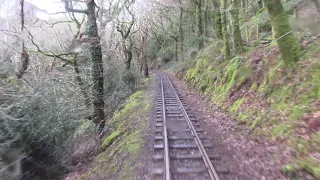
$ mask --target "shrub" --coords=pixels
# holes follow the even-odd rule
[[[51,179],[68,170],[70,157],[69,153],[72,146],[71,140],[74,132],[81,122],[79,117],[83,117],[88,114],[88,109],[86,109],[81,95],[74,86],[72,82],[68,81],[67,75],[60,76],[56,75],[54,77],[46,76],[36,78],[27,85],[17,80],[7,78],[0,81],[1,86],[0,91],[0,130],[0,150],[2,158],[7,157],[13,161],[20,156],[24,156],[22,163],[23,179]],[[15,158],[7,152],[15,152],[19,155]],[[8,164],[9,162],[3,162]]]

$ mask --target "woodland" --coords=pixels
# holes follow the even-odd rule
[[[130,141],[142,141],[139,134],[141,128],[149,128],[138,121],[138,129],[131,128],[121,121],[136,113],[147,114],[151,106],[146,97],[148,93],[139,90],[152,81],[152,71],[166,71],[185,81],[192,87],[237,119],[238,124],[248,127],[253,134],[265,137],[272,141],[288,145],[294,152],[291,162],[283,167],[282,172],[292,179],[301,176],[301,172],[306,173],[315,179],[320,177],[320,63],[319,58],[320,4],[319,0],[55,0],[46,2],[59,7],[53,12],[41,7],[33,0],[0,0],[0,179],[63,179],[64,175],[73,171],[80,162],[84,164],[101,161],[101,155],[138,151],[142,144],[128,145]],[[109,170],[103,170],[103,165],[92,163],[90,172],[84,172],[81,179],[89,179],[92,174],[98,173],[107,180]],[[123,137],[117,150],[107,149],[118,137]],[[126,175],[119,175],[118,179],[128,179]],[[135,107],[144,107],[134,111],[128,110]]]

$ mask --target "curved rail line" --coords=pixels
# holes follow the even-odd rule
[[[184,119],[187,125],[188,129],[185,130],[192,133],[192,137],[189,138],[195,142],[191,148],[199,150],[200,156],[194,156],[194,154],[182,156],[178,157],[182,159],[185,158],[195,158],[202,159],[203,162],[201,163],[205,165],[205,170],[209,175],[206,179],[216,180],[220,180],[218,176],[217,172],[211,162],[211,158],[207,153],[205,147],[202,142],[197,132],[197,130],[192,123],[192,121],[189,116],[186,109],[185,110],[184,104],[175,89],[172,83],[169,78],[165,76],[165,78],[161,77],[161,92],[158,99],[158,112],[161,108],[161,113],[162,119],[158,121],[157,127],[162,127],[162,137],[158,138],[165,142],[158,145],[159,149],[163,150],[163,156],[157,156],[158,158],[163,160],[163,170],[159,170],[158,173],[162,175],[162,179],[169,180],[176,179],[172,177],[172,172],[175,167],[171,167],[171,162],[172,154],[169,153],[174,150],[170,148],[178,148],[185,147],[182,145],[170,146],[169,144],[168,125],[167,117],[170,117],[169,108],[170,106],[178,109],[182,116],[174,114],[178,117],[178,116]],[[196,173],[202,172],[199,167],[198,169],[194,168],[191,172]],[[183,169],[182,172],[188,172],[188,169]],[[185,144],[186,146],[190,144]],[[160,112],[157,113],[160,115]]]

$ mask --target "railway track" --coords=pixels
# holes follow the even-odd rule
[[[178,94],[173,85],[168,77],[162,76],[160,80],[157,98],[157,102],[155,124],[155,139],[153,159],[154,160],[153,175],[153,179],[158,180],[162,179],[169,180],[220,180],[220,174],[228,174],[228,169],[222,167],[215,168],[211,161],[218,161],[222,158],[219,154],[214,154],[213,147],[209,142],[196,118],[188,112],[185,102]]]

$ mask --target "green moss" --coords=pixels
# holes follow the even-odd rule
[[[119,137],[124,133],[121,131],[115,131],[106,138],[105,139],[102,144],[101,146],[101,150],[104,150],[108,147]]]
[[[265,120],[262,116],[259,116],[255,118],[252,122],[250,128],[253,129],[254,129],[262,123],[263,123],[264,119]]]
[[[241,121],[238,123],[242,124],[246,124],[248,122],[249,116],[245,113],[240,112],[238,116],[239,121]]]
[[[239,99],[234,103],[233,104],[230,108],[231,113],[232,112],[235,112],[239,110],[240,107],[246,99],[247,98],[243,98]]]
[[[305,159],[303,160],[294,162],[285,166],[282,170],[283,173],[292,178],[297,179],[295,178],[300,179],[297,175],[299,171],[305,171],[309,173],[316,178],[320,178],[320,168],[318,164],[315,159]]]
[[[308,172],[314,176],[314,177],[319,178],[320,178],[320,168],[317,163],[316,160],[312,159],[308,159],[310,160],[304,160],[299,162],[299,164],[300,168]]]
[[[294,147],[294,149],[298,152],[298,156],[301,157],[305,156],[306,155],[310,152],[310,147],[308,141],[306,139],[299,137],[295,139],[290,140],[294,143],[292,143],[292,147]]]
[[[304,117],[304,116],[307,111],[308,110],[306,106],[294,106],[293,110],[292,111],[289,116],[289,118],[294,120],[299,119],[303,117]]]
[[[315,148],[316,151],[320,151],[320,131],[317,132],[313,134],[312,133],[311,140],[311,144],[313,148]]]
[[[273,128],[272,131],[273,136],[276,137],[281,135],[282,136],[290,134],[292,132],[292,128],[293,128],[291,124],[284,123],[279,125],[278,125]]]
[[[282,173],[292,178],[295,178],[297,173],[297,170],[298,168],[296,164],[290,164],[286,165],[283,167],[281,171],[282,171]]]
[[[251,91],[257,91],[258,87],[257,83],[255,82],[253,83],[252,84],[250,88]]]
[[[133,94],[133,95],[129,97],[128,101],[127,101],[125,106],[121,109],[115,112],[114,116],[113,117],[113,122],[116,121],[120,121],[124,119],[128,118],[128,116],[132,115],[131,112],[135,112],[135,109],[139,104],[144,94],[143,91],[137,91],[137,92]]]

